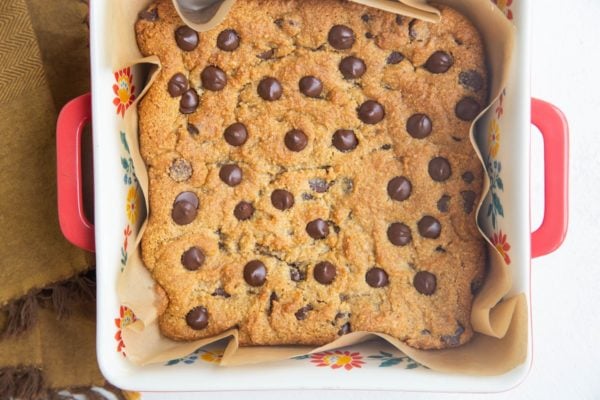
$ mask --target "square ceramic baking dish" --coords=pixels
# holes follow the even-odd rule
[[[186,357],[159,365],[137,366],[127,360],[127,349],[121,340],[120,329],[135,318],[130,309],[120,306],[116,288],[117,279],[125,264],[139,225],[139,192],[132,168],[121,115],[130,105],[142,86],[142,73],[135,68],[113,71],[111,63],[111,44],[107,34],[111,28],[111,12],[104,1],[90,1],[92,93],[77,98],[63,108],[57,124],[59,211],[61,227],[66,237],[75,245],[96,252],[97,266],[97,354],[101,370],[109,381],[124,389],[144,391],[198,391],[288,389],[327,389],[468,392],[494,392],[506,390],[518,384],[527,376],[532,360],[531,311],[529,317],[528,353],[526,362],[502,376],[478,377],[435,372],[417,364],[386,344],[371,342],[335,352],[302,357],[281,362],[226,368],[215,365],[224,346],[215,345],[208,349],[201,349]],[[498,161],[492,160],[487,170],[491,177],[502,175],[502,190],[497,189],[498,204],[493,206],[492,214],[503,213],[499,229],[490,234],[495,245],[510,263],[513,274],[513,287],[509,295],[524,292],[530,305],[530,259],[553,252],[564,240],[567,223],[567,177],[568,135],[566,122],[561,112],[547,103],[530,99],[530,0],[514,0],[497,4],[517,28],[516,62],[505,92],[495,105],[491,118],[497,118],[502,142],[496,150]],[[539,127],[544,137],[545,179],[545,215],[541,227],[532,234],[530,224],[530,123]],[[81,189],[81,158],[80,143],[84,125],[92,121],[95,198],[95,225],[90,224],[83,212]],[[484,202],[483,213],[490,206]]]

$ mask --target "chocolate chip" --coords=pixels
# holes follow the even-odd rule
[[[328,285],[333,282],[337,274],[335,265],[329,262],[325,261],[317,264],[313,271],[313,275],[316,281],[324,285]]]
[[[190,123],[188,123],[187,126],[187,131],[192,135],[198,135],[199,133],[199,129],[194,125]]]
[[[339,151],[346,152],[350,151],[356,148],[358,144],[358,140],[353,130],[349,130],[341,129],[335,132],[332,139],[332,143],[334,147],[336,147]]]
[[[483,279],[481,278],[476,278],[471,282],[470,287],[472,295],[476,295],[480,290],[483,285]]]
[[[370,32],[366,32],[365,34],[365,38],[370,39],[371,39],[375,36]]]
[[[343,50],[348,49],[352,47],[355,41],[355,37],[354,33],[352,29],[344,25],[335,25],[329,32],[328,37],[328,41],[332,47],[339,50]]]
[[[407,199],[411,194],[412,186],[410,180],[405,177],[402,176],[391,179],[388,183],[387,188],[387,192],[390,198],[397,201],[403,201]]]
[[[206,89],[212,91],[220,91],[224,89],[227,83],[227,76],[223,70],[215,66],[208,66],[201,72],[201,78],[202,86]]]
[[[383,150],[389,150],[393,147],[392,146],[391,144],[385,144],[381,146],[380,149]]]
[[[175,39],[178,46],[181,50],[186,51],[191,51],[195,49],[198,45],[199,41],[199,37],[197,32],[187,26],[182,26],[177,28],[175,32]]]
[[[307,315],[309,311],[313,310],[312,304],[311,306],[310,304],[308,305],[303,307],[298,310],[295,314],[296,319],[298,320],[302,320],[306,319]]]
[[[274,23],[280,28],[282,27],[284,23],[284,19],[282,18],[278,18],[274,20]]]
[[[208,320],[209,318],[208,312],[206,308],[202,306],[198,306],[189,311],[186,316],[186,322],[189,327],[194,330],[201,330],[207,327],[209,322]]]
[[[302,193],[302,196],[301,196],[303,200],[307,201],[315,199],[314,198],[314,196],[312,194],[308,193]]]
[[[202,250],[198,247],[191,247],[182,254],[181,261],[182,265],[187,269],[191,271],[195,271],[202,266],[205,260],[205,255]]]
[[[418,113],[414,114],[407,120],[406,127],[407,132],[414,138],[418,139],[422,139],[430,135],[432,131],[432,122],[430,118],[424,114]]]
[[[198,108],[199,102],[199,98],[197,93],[194,89],[190,89],[182,94],[180,101],[180,112],[183,114],[190,114],[194,112]]]
[[[353,79],[360,78],[366,71],[366,65],[362,59],[352,56],[343,58],[339,65],[339,69],[345,79]]]
[[[364,22],[368,22],[370,20],[370,16],[368,14],[364,14],[361,16],[361,20]]]
[[[374,288],[379,288],[387,286],[389,282],[388,274],[381,268],[376,267],[369,270],[366,274],[365,278],[368,285]]]
[[[169,93],[171,97],[176,97],[181,96],[184,92],[188,90],[188,79],[181,73],[177,73],[172,76],[168,83],[167,88]]]
[[[226,164],[221,167],[219,174],[220,179],[229,186],[234,187],[241,183],[243,175],[242,170],[235,164]]]
[[[446,251],[446,250],[443,246],[439,245],[435,248],[435,251],[441,253],[445,253]]]
[[[442,228],[440,222],[435,218],[431,216],[425,215],[418,223],[418,230],[421,236],[426,238],[435,239],[439,237],[441,233]]]
[[[323,89],[323,85],[321,81],[317,78],[313,76],[304,76],[299,82],[299,90],[305,95],[312,98],[316,98],[320,96]]]
[[[263,60],[267,60],[272,59],[275,53],[275,49],[271,49],[257,55],[258,58]]]
[[[196,218],[198,210],[199,204],[199,200],[195,193],[189,191],[180,193],[176,198],[173,204],[171,215],[174,222],[179,225],[186,225],[192,222]]]
[[[425,64],[425,68],[430,72],[435,74],[444,73],[448,71],[452,66],[454,61],[451,55],[443,51],[436,51],[429,57]]]
[[[462,195],[464,201],[463,204],[463,209],[465,213],[469,214],[473,211],[474,207],[475,200],[477,196],[475,192],[470,190],[466,191],[461,191],[461,197]]]
[[[170,178],[177,182],[181,182],[185,181],[191,177],[192,173],[192,166],[187,160],[179,158],[179,159],[174,160],[169,169],[169,174]]]
[[[310,222],[306,226],[306,231],[311,238],[315,239],[323,239],[327,237],[329,233],[329,228],[327,222],[319,218]]]
[[[402,53],[395,51],[391,53],[390,54],[387,59],[387,64],[393,65],[398,64],[402,61],[403,61],[405,57]]]
[[[479,103],[474,99],[470,97],[464,97],[456,104],[455,111],[456,116],[460,119],[464,121],[471,121],[481,112],[481,107]]]
[[[259,84],[257,89],[259,96],[265,100],[270,101],[274,101],[279,99],[282,95],[283,91],[282,87],[280,83],[276,78],[268,77],[261,80]]]
[[[465,332],[464,327],[460,324],[458,324],[458,326],[453,335],[445,335],[441,336],[441,340],[446,346],[451,347],[455,347],[460,345],[460,339],[461,335]]]
[[[410,243],[412,239],[411,231],[409,227],[402,223],[396,222],[389,225],[387,232],[387,236],[389,241],[393,244],[397,246],[404,246]]]
[[[217,47],[222,50],[230,52],[236,50],[239,46],[240,40],[239,36],[235,30],[231,29],[228,29],[221,31],[217,38]]]
[[[434,157],[429,163],[428,167],[428,171],[430,176],[433,180],[438,182],[442,182],[448,179],[451,175],[451,168],[450,164],[446,158],[440,157]]]
[[[444,195],[438,200],[437,205],[437,207],[440,212],[448,212],[449,208],[449,204],[451,197],[448,195]]]
[[[420,332],[421,335],[427,336],[431,334],[431,332],[427,329],[422,329]]]
[[[231,295],[224,290],[224,289],[220,287],[216,289],[215,290],[211,295],[211,296],[218,297],[216,296],[227,298],[231,297]]]
[[[399,26],[403,25],[404,19],[401,15],[396,15],[395,21],[398,26]]]
[[[238,220],[243,221],[250,219],[253,215],[255,210],[254,206],[250,203],[245,201],[241,201],[235,206],[234,211],[234,215]]]
[[[418,20],[416,19],[412,19],[409,23],[408,28],[409,32],[409,37],[411,41],[413,41],[417,38],[418,34],[418,33],[414,25],[416,24]]]
[[[155,9],[148,10],[144,10],[139,13],[138,16],[139,19],[144,20],[151,22],[154,22],[158,20],[158,12],[157,8],[153,8]]]
[[[464,181],[469,184],[473,182],[474,178],[474,174],[470,171],[466,171],[462,176],[463,181]]]
[[[319,178],[314,178],[309,180],[309,187],[314,191],[318,193],[322,193],[326,192],[329,188],[328,182],[323,179]]]
[[[248,137],[248,133],[246,128],[244,124],[240,123],[234,123],[227,127],[224,132],[224,138],[226,142],[232,146],[236,147],[241,146],[246,142]]]
[[[295,152],[299,152],[303,150],[307,146],[308,142],[308,138],[306,134],[302,131],[297,129],[294,129],[286,133],[284,140],[286,147],[291,151]]]
[[[341,336],[345,335],[351,332],[351,327],[350,322],[348,322],[343,325],[342,326],[338,332],[338,335]]]
[[[472,70],[469,70],[460,72],[459,77],[459,83],[465,87],[474,91],[478,91],[482,89],[484,85],[484,81],[482,75],[478,71]]]
[[[385,111],[383,106],[379,103],[373,100],[368,100],[361,105],[358,110],[358,116],[360,120],[367,124],[376,124],[381,121],[382,121],[385,116]]]
[[[272,192],[271,197],[271,201],[273,206],[278,209],[283,211],[291,208],[294,204],[294,196],[288,191],[281,189],[277,189]]]
[[[291,266],[290,273],[290,279],[295,282],[297,282],[302,281],[306,279],[306,273],[302,271],[296,266]]]
[[[247,263],[244,268],[244,280],[251,286],[256,287],[261,286],[265,283],[266,279],[267,271],[265,266],[260,260],[254,260]]]
[[[430,295],[434,293],[436,289],[436,276],[430,272],[424,271],[420,271],[415,274],[413,281],[413,284],[416,290],[420,293],[426,295]]]
[[[274,302],[280,300],[275,292],[272,292],[269,298],[269,304],[267,314],[269,316],[271,315],[273,308],[273,304]]]

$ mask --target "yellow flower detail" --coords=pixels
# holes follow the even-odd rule
[[[489,152],[491,156],[495,158],[497,156],[500,146],[500,128],[497,120],[493,118],[490,122],[488,133]]]
[[[220,363],[221,360],[223,355],[223,350],[218,350],[216,351],[205,351],[200,357],[203,361],[211,363],[216,363],[216,364]]]
[[[136,185],[129,187],[127,195],[126,211],[128,219],[132,225],[136,223],[139,213],[139,209],[141,205],[140,202],[140,197],[138,193],[138,190]]]

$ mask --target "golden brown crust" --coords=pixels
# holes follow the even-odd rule
[[[442,22],[434,26],[340,0],[238,0],[222,25],[201,35],[197,49],[184,53],[175,42],[174,32],[182,23],[168,0],[157,0],[149,9],[157,9],[157,21],[140,20],[135,26],[141,53],[158,55],[163,68],[139,106],[141,151],[150,171],[149,224],[142,242],[143,260],[168,297],[168,306],[160,318],[161,332],[172,339],[188,340],[211,336],[237,325],[242,345],[301,344],[318,345],[333,341],[347,322],[353,331],[375,331],[390,334],[417,348],[443,348],[464,343],[470,338],[471,283],[483,279],[484,246],[477,229],[473,210],[465,211],[465,192],[472,191],[475,205],[480,197],[483,173],[468,138],[469,123],[456,118],[455,105],[466,95],[483,104],[486,100],[486,72],[481,39],[472,25],[454,10],[442,6]],[[175,73],[183,73],[200,95],[200,107],[189,116],[179,112],[180,97],[170,97],[166,85]],[[186,190],[196,193],[200,202],[197,217],[190,225],[175,225],[171,213],[175,197]],[[357,39],[350,50],[335,50],[328,42],[328,31],[337,23],[352,28]],[[415,139],[406,132],[407,118],[416,113],[426,113],[433,122],[433,131],[426,139]],[[202,89],[200,73],[211,64],[227,73],[228,83],[221,92]],[[371,126],[357,118],[357,107],[370,98],[385,106],[385,119]],[[266,265],[267,280],[260,288],[248,285],[242,276],[245,263],[258,258]],[[403,174],[413,183],[411,196],[403,202],[391,200],[386,190],[389,179]],[[284,89],[280,100],[268,102],[257,96],[257,83],[266,76],[277,77]],[[349,54],[362,58],[368,69],[360,79],[345,80],[337,66]],[[438,49],[451,53],[455,62],[447,73],[433,74],[424,68],[427,58]],[[332,134],[339,129],[354,129],[360,144],[351,152],[341,152],[332,146]],[[402,221],[412,229],[412,242],[403,248],[392,244],[386,234],[389,224]],[[249,134],[246,144],[234,148],[223,139],[224,129],[235,122],[245,123]],[[437,183],[428,174],[428,164],[435,156],[449,159],[452,171],[449,180]],[[436,274],[437,288],[431,296],[419,293],[412,283],[418,270]],[[298,90],[299,79],[312,74],[320,79],[324,87],[321,98],[309,98]],[[337,275],[331,285],[323,285],[312,277],[316,263],[327,260],[337,266]],[[242,183],[235,187],[228,186],[218,177],[221,165],[236,162],[243,171]],[[204,250],[205,263],[193,272],[182,267],[181,254],[194,245]],[[416,223],[425,215],[435,216],[443,226],[438,239],[423,238]],[[284,144],[284,134],[293,128],[305,131],[309,143],[301,152],[291,152]],[[207,308],[210,321],[205,329],[193,330],[186,323],[186,314],[197,305]],[[241,39],[236,51],[226,52],[216,47],[217,35],[225,29],[234,29]],[[271,205],[271,191],[284,188],[294,195],[295,205],[283,212]],[[330,233],[325,239],[313,240],[306,232],[306,223],[319,217],[329,222]],[[365,275],[373,266],[385,269],[390,281],[385,288],[373,288],[366,283]],[[256,211],[250,220],[240,222],[232,212],[241,200],[252,203]],[[460,83],[460,72],[476,71],[483,83],[477,92]],[[192,166],[192,174],[168,173],[174,161],[184,159]],[[321,194],[310,188],[319,179],[328,183],[328,190]],[[401,52],[405,59],[393,65],[387,62],[392,52]],[[438,200],[449,195],[448,212],[438,210]],[[471,183],[461,177],[466,171],[474,175]],[[271,60],[257,57],[273,49]],[[198,128],[198,135],[188,132],[188,123]],[[295,282],[292,274],[305,274],[305,279]]]

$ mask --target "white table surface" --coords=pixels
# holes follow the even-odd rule
[[[212,400],[250,398],[265,400],[324,399],[332,400],[379,399],[477,399],[600,399],[600,109],[600,0],[534,0],[532,91],[534,96],[553,103],[563,110],[569,120],[571,132],[570,193],[570,222],[567,240],[554,254],[532,261],[532,290],[534,361],[529,377],[518,387],[508,392],[490,395],[434,394],[395,392],[305,391],[242,392],[159,394],[143,393],[143,400],[164,400],[208,398]],[[541,139],[535,134],[532,146],[533,179],[532,186],[533,226],[541,220],[541,205],[543,189],[541,182]]]

